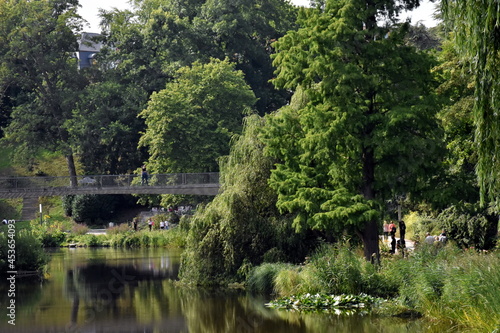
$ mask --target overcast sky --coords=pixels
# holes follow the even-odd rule
[[[83,18],[89,22],[90,26],[84,28],[84,31],[91,32],[100,32],[99,26],[98,9],[101,8],[108,10],[112,8],[125,9],[129,7],[128,0],[80,0],[81,8],[79,9],[79,13]],[[434,10],[435,5],[428,0],[423,0],[420,7],[413,12],[402,16],[402,18],[411,17],[412,23],[422,22],[425,25],[429,27],[436,25],[436,23],[431,16]],[[309,0],[292,0],[291,2],[296,5],[305,6],[309,4]]]

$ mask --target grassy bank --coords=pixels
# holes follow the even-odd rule
[[[41,242],[32,232],[27,223],[21,224],[12,223],[4,226],[0,230],[0,271],[4,275],[7,271],[30,272],[35,272],[41,277],[45,271],[45,267],[49,260],[49,256],[43,250]]]
[[[88,233],[90,230],[87,226],[70,222],[53,221],[50,223],[40,223],[32,220],[30,227],[33,233],[40,241],[44,247],[54,247],[81,246],[96,247],[100,246],[107,247],[124,247],[128,248],[151,247],[184,247],[186,242],[187,232],[179,228],[175,227],[168,230],[140,230],[136,232],[130,229],[126,223],[122,225],[107,229],[105,234],[94,234]]]
[[[247,282],[249,290],[256,292],[272,292],[278,297],[295,297],[307,294],[327,294],[340,295],[345,294],[358,295],[364,293],[374,297],[381,297],[391,300],[377,310],[387,315],[420,315],[437,322],[450,323],[460,330],[475,332],[491,332],[500,329],[500,252],[485,253],[473,251],[461,251],[450,245],[442,248],[427,246],[419,247],[409,258],[385,257],[380,266],[374,266],[368,263],[349,246],[341,247],[324,246],[303,265],[265,264],[254,269]]]

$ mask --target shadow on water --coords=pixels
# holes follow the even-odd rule
[[[16,326],[9,325],[5,319],[0,324],[0,332],[198,332],[202,333],[241,332],[283,333],[306,332],[442,332],[446,330],[430,326],[422,321],[414,321],[358,315],[342,316],[331,314],[303,314],[266,308],[264,304],[270,300],[260,297],[251,297],[240,291],[211,291],[180,288],[175,285],[180,261],[180,253],[166,249],[143,250],[90,249],[63,249],[53,252],[49,268],[50,278],[42,283],[18,281],[16,299]],[[8,301],[2,284],[0,299],[3,310]]]

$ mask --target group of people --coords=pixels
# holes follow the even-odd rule
[[[384,238],[387,240],[390,234],[391,240],[391,248],[390,253],[396,253],[396,248],[400,249],[403,252],[406,247],[405,239],[406,227],[405,223],[402,219],[398,222],[400,231],[399,232],[400,235],[399,240],[396,240],[396,234],[398,226],[392,221],[390,223],[384,222],[383,228],[384,234]]]
[[[166,230],[170,229],[170,222],[168,221],[160,221],[159,225],[159,229],[162,230]],[[147,224],[150,231],[152,231],[152,230],[154,226],[154,222],[151,217],[147,220]],[[134,231],[137,231],[138,229],[138,224],[139,222],[137,217],[132,220]]]
[[[436,243],[434,242],[446,243],[447,239],[447,236],[445,230],[442,230],[441,234],[439,236],[435,236],[431,235],[428,231],[426,234],[426,237],[424,241],[427,244],[432,245]]]
[[[159,229],[162,230],[166,230],[170,229],[170,225],[169,221],[160,221],[159,224]],[[150,218],[148,220],[148,226],[150,231],[152,231],[154,225],[154,221]]]
[[[402,220],[397,222],[399,225],[399,239],[396,239],[396,233],[398,226],[393,222],[388,223],[384,221],[383,230],[384,235],[384,239],[388,240],[389,235],[391,238],[391,246],[390,253],[396,253],[396,249],[399,249],[404,255],[404,250],[406,247],[405,240],[406,226],[404,221]],[[447,242],[447,234],[444,228],[439,236],[434,236],[427,232],[424,241],[425,244],[432,245],[436,243],[443,244]]]

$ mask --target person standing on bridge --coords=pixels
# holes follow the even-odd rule
[[[148,174],[147,170],[146,165],[143,165],[142,168],[142,173],[141,184],[144,185],[148,185]]]

